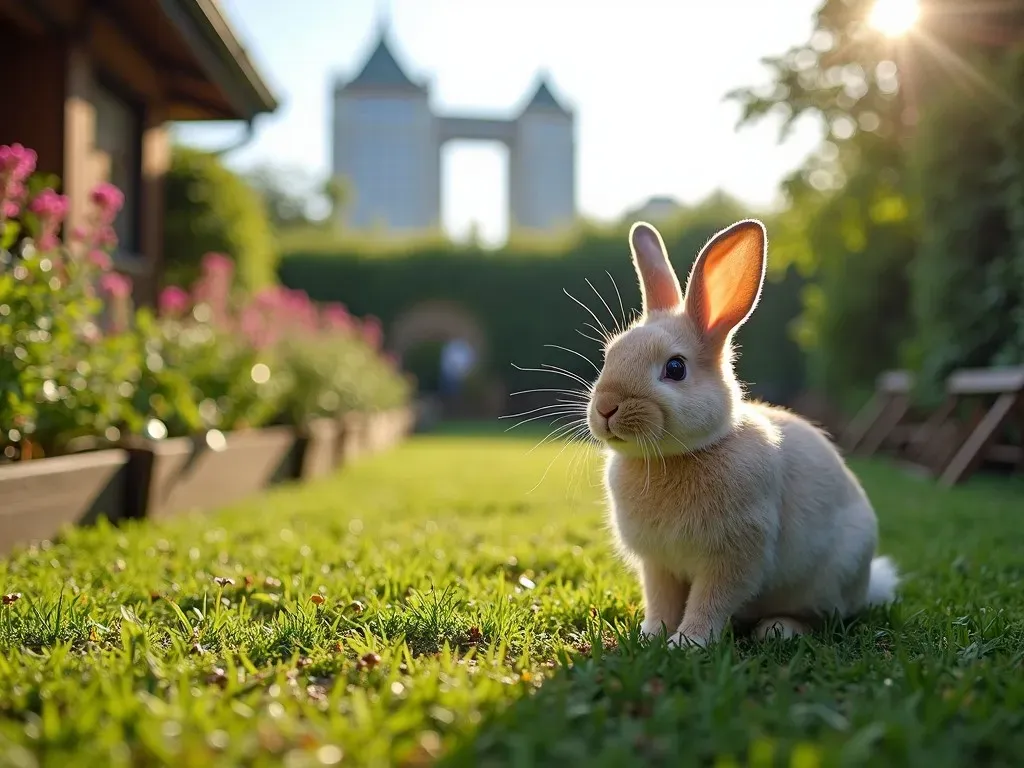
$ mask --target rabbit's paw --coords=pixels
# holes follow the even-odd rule
[[[668,638],[668,644],[673,647],[684,648],[706,648],[710,642],[710,638],[697,633],[685,634],[681,632],[677,632]]]
[[[663,621],[657,620],[645,619],[642,623],[640,629],[641,638],[650,641],[669,633]]]
[[[754,635],[757,639],[764,641],[774,638],[789,639],[808,632],[809,628],[802,623],[794,619],[786,617],[770,617],[759,622],[755,628]]]

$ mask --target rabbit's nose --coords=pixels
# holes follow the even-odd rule
[[[619,407],[619,403],[618,398],[606,395],[599,395],[595,402],[595,410],[606,420],[611,418],[617,411]]]

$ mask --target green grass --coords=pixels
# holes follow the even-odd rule
[[[709,651],[680,651],[637,643],[639,587],[612,554],[604,524],[596,456],[588,470],[567,450],[537,485],[561,445],[529,450],[534,440],[462,434],[417,438],[398,450],[306,488],[286,488],[222,513],[167,523],[75,531],[63,542],[0,562],[0,591],[22,596],[0,610],[0,765],[319,765],[560,765],[693,764],[930,766],[1017,765],[1024,752],[1024,484],[985,478],[948,493],[881,463],[856,466],[880,513],[884,548],[909,575],[901,604],[854,624],[787,643],[728,639]]]

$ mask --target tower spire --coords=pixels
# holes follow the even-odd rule
[[[378,38],[383,40],[387,35],[390,30],[391,17],[389,0],[377,0],[376,5],[376,26]]]

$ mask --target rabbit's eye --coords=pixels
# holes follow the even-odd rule
[[[665,367],[665,378],[675,381],[681,381],[686,378],[687,372],[685,360],[679,356],[675,356],[668,360]]]

